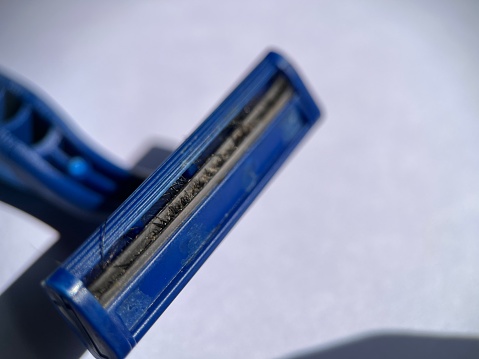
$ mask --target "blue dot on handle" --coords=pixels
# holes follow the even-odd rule
[[[72,176],[76,178],[83,178],[88,174],[90,167],[86,161],[83,158],[79,157],[75,157],[71,158],[68,164],[68,173]]]

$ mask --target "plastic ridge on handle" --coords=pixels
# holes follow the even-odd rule
[[[78,137],[63,120],[36,95],[16,82],[0,74],[0,178],[11,185],[32,191],[53,203],[80,215],[89,216],[96,213],[110,213],[124,201],[143,180],[137,176],[115,165],[95,152]]]

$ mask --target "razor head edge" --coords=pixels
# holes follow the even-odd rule
[[[98,358],[122,358],[126,356],[196,272],[268,182],[319,117],[319,109],[293,67],[279,54],[270,52],[223,102],[161,166],[147,179],[75,253],[44,282],[47,292],[59,310],[76,330],[89,350]]]

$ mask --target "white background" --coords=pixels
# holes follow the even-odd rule
[[[379,330],[409,330],[472,336],[479,333],[478,301],[479,293],[479,85],[478,2],[470,1],[244,1],[233,3],[221,1],[150,1],[10,2],[0,4],[0,67],[44,92],[98,150],[125,165],[132,165],[152,143],[177,145],[198,125],[269,46],[282,50],[295,62],[321,103],[325,121],[310,136],[188,285],[131,354],[130,358],[264,358],[285,356],[304,349]],[[16,210],[0,204],[0,249],[10,260],[0,262],[2,289],[55,238],[55,232]]]

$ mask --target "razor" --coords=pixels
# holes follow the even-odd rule
[[[210,255],[307,133],[319,117],[319,110],[304,84],[289,62],[279,54],[271,52],[256,66],[219,106],[154,173],[149,176],[111,215],[43,284],[53,303],[78,334],[86,346],[96,358],[124,358],[141,339]],[[120,175],[121,181],[131,187],[138,180],[134,176],[117,171],[112,175]],[[114,193],[128,193],[120,190],[125,185],[119,185],[107,194],[103,203],[96,203],[97,208],[104,208]],[[98,170],[102,166],[85,166]]]

